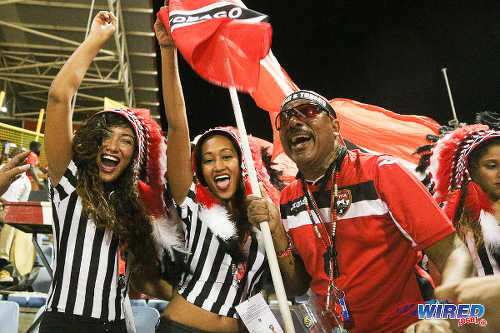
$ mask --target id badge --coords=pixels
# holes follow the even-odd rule
[[[253,332],[258,333],[262,332],[277,333],[284,333],[279,323],[273,314],[269,306],[265,301],[262,294],[258,293],[236,306],[237,313],[249,332]]]
[[[309,290],[308,294],[309,298],[307,305],[308,309],[314,317],[314,323],[318,330],[314,332],[329,333],[349,333],[349,331],[344,328],[342,316],[338,314],[342,312],[341,307],[336,301],[331,301],[330,307],[327,309],[325,309],[325,297],[316,295],[315,293]]]

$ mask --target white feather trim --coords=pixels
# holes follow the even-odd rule
[[[237,237],[237,228],[231,220],[225,208],[219,205],[214,205],[209,209],[201,208],[199,212],[199,217],[208,227],[214,234],[222,239],[222,240],[227,241],[232,238]]]
[[[171,216],[164,215],[157,218],[153,218],[152,223],[152,234],[157,254],[161,261],[163,254],[163,250],[168,250],[172,260],[174,257],[172,251],[174,250],[186,253],[188,253],[182,240],[181,226],[174,209],[174,213],[169,214]]]
[[[484,243],[490,253],[500,253],[500,226],[495,216],[489,213],[482,210],[480,214],[480,222],[482,230]]]

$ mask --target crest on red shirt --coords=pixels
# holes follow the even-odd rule
[[[347,189],[344,189],[337,192],[336,203],[335,207],[337,215],[338,216],[344,216],[349,209],[351,205],[352,201],[352,198],[351,191]]]

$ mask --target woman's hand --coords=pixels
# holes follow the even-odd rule
[[[100,11],[94,18],[90,29],[89,36],[90,37],[94,38],[99,41],[102,45],[116,32],[117,28],[117,20],[115,16],[111,12],[107,11]]]
[[[450,323],[445,320],[420,320],[411,325],[405,329],[404,333],[453,333],[452,327],[451,329]]]
[[[267,221],[269,225],[271,233],[273,236],[276,232],[281,231],[282,228],[279,210],[273,202],[269,198],[262,184],[259,184],[262,196],[263,197],[259,197],[255,195],[251,195],[247,196],[246,202],[247,206],[247,214],[249,222],[254,226],[258,227],[261,222]]]
[[[162,47],[175,47],[175,44],[169,32],[160,20],[157,17],[154,27],[155,34],[158,41],[159,46]],[[170,1],[166,0],[164,6],[159,9],[163,10],[168,8],[168,4],[169,2]]]
[[[12,183],[13,182],[20,177],[22,173],[27,171],[31,165],[26,164],[26,158],[30,152],[25,152],[15,155],[0,171],[0,195],[4,194]]]

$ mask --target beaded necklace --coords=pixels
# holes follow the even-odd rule
[[[302,184],[303,192],[306,198],[306,208],[316,234],[326,248],[329,267],[328,275],[329,279],[328,287],[324,312],[330,312],[331,300],[332,294],[337,299],[340,306],[340,311],[342,312],[343,322],[349,322],[350,318],[345,299],[345,292],[337,287],[333,280],[339,276],[339,270],[337,260],[337,253],[335,243],[336,237],[337,215],[336,206],[338,191],[337,176],[340,171],[340,166],[346,154],[347,150],[344,146],[339,146],[338,154],[335,160],[328,168],[323,179],[318,194],[324,191],[329,179],[331,178],[332,190],[332,194],[330,197],[330,213],[329,215],[330,221],[325,221],[323,216],[320,211],[319,207],[304,178],[302,178]],[[312,213],[310,206],[312,206],[321,227],[321,232]],[[329,233],[327,226],[327,222],[331,222],[331,229]],[[334,316],[339,326],[342,327],[336,316]]]

